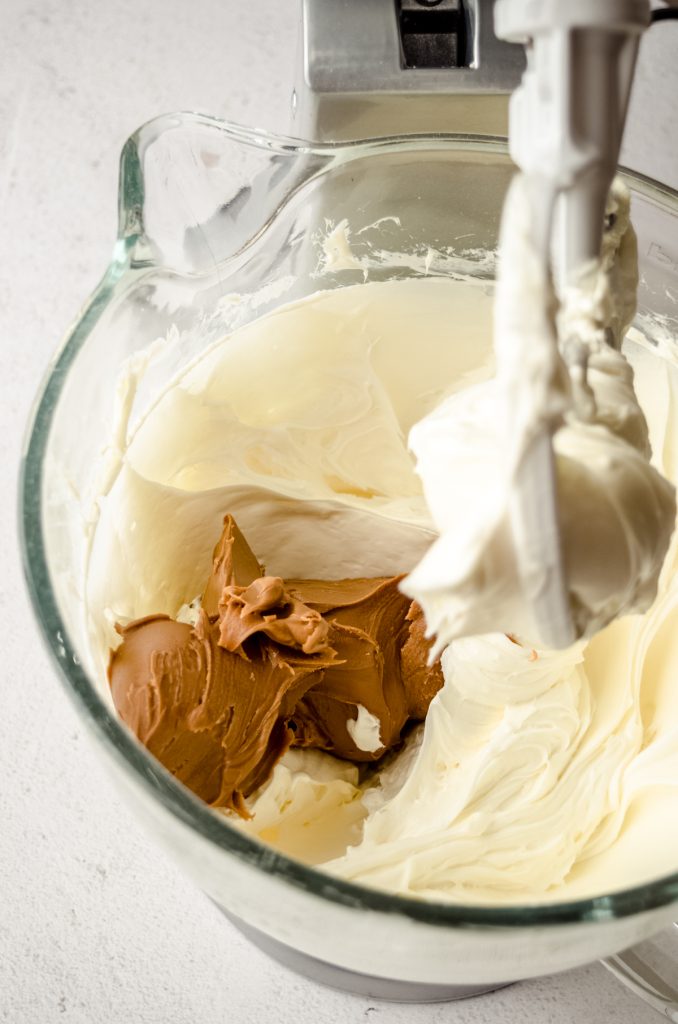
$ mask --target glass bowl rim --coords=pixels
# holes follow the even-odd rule
[[[42,521],[42,468],[54,413],[67,373],[129,266],[129,248],[119,236],[109,267],[49,365],[35,400],[26,431],[20,469],[19,494],[19,536],[23,567],[32,607],[44,643],[63,686],[85,722],[114,759],[152,799],[157,799],[165,810],[212,845],[295,888],[324,900],[357,910],[385,913],[434,926],[467,928],[552,926],[583,921],[608,921],[663,907],[678,901],[678,871],[655,880],[603,895],[568,901],[504,905],[437,902],[388,893],[343,880],[295,860],[242,833],[197,798],[154,759],[109,708],[79,662],[57,604],[48,568]],[[166,130],[191,124],[215,129],[234,142],[290,155],[313,155],[346,161],[386,151],[427,148],[508,154],[505,138],[451,133],[394,136],[320,145],[192,113],[178,113],[156,117],[137,130],[125,145],[139,146]],[[678,191],[641,174],[620,169],[637,193],[678,213]]]

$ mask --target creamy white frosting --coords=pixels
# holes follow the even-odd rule
[[[174,615],[201,591],[223,514],[231,511],[270,570],[284,576],[341,576],[397,573],[411,569],[436,537],[406,442],[411,427],[456,392],[488,378],[492,372],[490,292],[485,284],[422,279],[356,286],[313,296],[241,328],[192,369],[173,380],[135,427],[115,434],[120,463],[101,500],[88,578],[89,615],[96,649],[104,651],[114,636],[108,622],[162,610]],[[412,732],[402,753],[388,759],[376,776],[316,752],[289,751],[252,803],[254,821],[236,825],[296,857],[381,888],[444,900],[526,902],[605,892],[653,877],[678,866],[678,556],[674,542],[656,600],[647,615],[626,617],[572,652],[536,654],[500,636],[456,641],[444,655],[445,687],[432,704],[425,726]],[[649,426],[655,465],[675,481],[678,477],[676,430],[678,371],[636,337],[626,347]]]
[[[559,314],[559,336],[566,363],[557,355],[553,300],[546,272],[533,247],[530,234],[529,202],[522,178],[515,179],[505,205],[494,327],[497,372],[493,379],[450,397],[411,429],[410,440],[428,504],[440,536],[404,584],[405,591],[421,603],[439,650],[456,637],[501,630],[538,640],[534,606],[541,579],[539,565],[527,584],[521,568],[512,526],[512,505],[523,458],[542,428],[553,430],[559,510],[571,609],[579,636],[591,636],[618,615],[646,610],[652,602],[677,513],[674,488],[651,464],[647,425],[633,388],[633,372],[618,347],[635,310],[637,259],[635,237],[629,223],[629,194],[617,184],[610,211],[615,223],[605,237],[600,265],[589,266],[565,291]]]
[[[359,784],[359,772],[356,766],[315,750],[290,749],[283,757],[253,803],[254,821],[231,820],[237,827],[254,835],[285,853],[310,864],[321,864],[344,853],[348,844],[360,842],[361,828],[367,812],[364,803],[364,793]]]
[[[624,679],[627,689],[619,687],[609,714],[596,722],[596,705],[584,671],[581,645],[566,652],[535,652],[501,635],[457,640],[442,655],[446,683],[431,711],[416,763],[398,793],[375,811],[366,823],[361,844],[329,867],[346,877],[370,881],[395,891],[452,897],[468,888],[472,899],[540,892],[561,884],[576,861],[590,854],[589,843],[602,841],[597,830],[617,810],[619,777],[643,743],[638,694],[627,690],[636,680]]]
[[[380,719],[361,704],[357,704],[357,716],[355,720],[348,720],[346,724],[348,733],[358,749],[367,752],[375,752],[383,746],[380,733],[381,724]]]
[[[95,648],[105,648],[115,640],[112,623],[146,614],[150,609],[174,615],[200,592],[209,571],[211,554],[225,511],[233,513],[259,558],[278,575],[334,578],[397,574],[412,568],[436,535],[405,442],[410,427],[450,392],[490,375],[493,365],[490,334],[491,308],[486,283],[426,279],[348,287],[287,306],[234,332],[200,362],[170,382],[133,428],[119,424],[113,432],[112,459],[117,467],[99,500],[87,582],[88,615]],[[134,373],[123,381],[127,410],[150,365],[135,358]],[[470,326],[450,345],[449,317]],[[427,331],[421,337],[421,309],[427,310]]]
[[[674,682],[678,665],[678,546],[674,543],[660,595],[649,613],[617,621],[596,637],[565,652],[536,652],[501,635],[455,640],[443,654],[445,686],[431,706],[416,758],[395,793],[373,801],[360,843],[326,867],[334,873],[394,891],[433,898],[483,902],[558,899],[604,892],[644,881],[663,871],[675,870],[676,806],[678,802],[678,697]]]

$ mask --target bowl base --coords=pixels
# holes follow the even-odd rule
[[[267,935],[228,912],[222,907],[218,908],[241,933],[264,953],[291,970],[317,983],[365,997],[404,1003],[428,1003],[458,1000],[485,994],[507,986],[506,982],[493,984],[473,985],[457,985],[418,983],[365,974],[340,967],[299,951]]]

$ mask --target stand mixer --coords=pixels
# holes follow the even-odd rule
[[[548,275],[553,257],[561,285],[600,256],[605,207],[618,158],[640,37],[651,21],[649,0],[609,0],[594,4],[581,0],[565,5],[552,0],[537,5],[526,0],[499,0],[496,6],[476,0],[409,0],[374,2],[315,3],[309,0],[304,4],[303,73],[293,95],[293,122],[296,135],[333,141],[388,134],[454,130],[496,135],[506,134],[506,94],[513,89],[508,114],[509,149],[526,182],[531,204],[532,246]],[[543,647],[566,648],[585,633],[581,622],[574,622],[560,526],[551,423],[539,427],[521,458],[510,503],[511,560],[515,563],[522,602],[530,607],[534,627],[532,641]],[[535,341],[543,348],[543,361],[552,377],[585,372],[586,355],[576,339],[567,339],[567,358],[554,330]],[[522,43],[528,60],[524,69],[520,47]]]
[[[353,218],[369,241],[371,224],[397,207],[406,227],[392,227],[388,243],[396,254],[412,240],[450,247],[469,230],[479,250],[494,247],[499,207],[510,173],[502,142],[509,123],[509,93],[519,85],[525,66],[522,47],[494,35],[492,5],[481,0],[304,0],[302,72],[293,95],[293,134],[320,144],[281,139],[194,115],[169,115],[141,128],[125,145],[121,170],[119,239],[108,274],[69,337],[38,404],[24,471],[23,545],[34,607],[57,667],[128,800],[151,831],[226,915],[259,946],[301,973],[354,992],[402,1000],[423,1001],[471,996],[516,980],[553,973],[600,959],[649,995],[652,981],[639,958],[620,953],[675,921],[678,876],[668,875],[631,889],[596,894],[579,902],[470,907],[405,899],[336,880],[242,836],[163,771],[114,716],[99,694],[76,587],[70,585],[82,561],[82,537],[71,511],[73,492],[83,492],[110,431],[113,383],[131,355],[143,362],[155,342],[151,392],[168,381],[184,361],[199,356],[231,330],[289,300],[302,299],[327,283],[314,277],[313,232],[331,216]],[[563,195],[546,206],[562,206],[584,210],[605,195],[617,154],[638,38],[648,16],[646,4],[601,4],[611,21],[591,26],[585,4],[518,4],[507,1],[495,7],[498,28],[512,39],[532,38],[522,92],[511,110],[513,158],[548,191]],[[570,142],[572,162],[564,174],[556,132],[540,141],[538,158],[523,134],[534,106],[550,118],[556,97],[542,90],[544,69],[567,67],[572,47],[600,70],[588,29],[611,59],[604,80],[615,123],[601,143],[591,122],[592,150]],[[563,602],[556,504],[550,486],[551,445],[548,434],[528,465],[514,519],[516,544],[532,531],[529,518],[537,508],[538,554],[551,568],[543,601],[553,642],[569,642],[571,626]],[[643,308],[673,316],[673,266],[650,255],[671,249],[678,198],[641,179],[633,179],[645,272]],[[570,242],[572,266],[599,247],[603,212],[594,229]],[[545,265],[552,253],[550,211],[535,228]],[[567,243],[555,242],[555,277],[568,262]],[[665,1010],[676,998],[656,983],[654,996]],[[130,414],[132,423],[152,397],[142,392]],[[200,508],[199,523],[224,512]],[[259,305],[230,299],[256,295]],[[408,276],[403,261],[392,276]],[[455,203],[456,224],[445,222]],[[611,19],[623,7],[623,25]],[[543,21],[546,10],[562,21]]]

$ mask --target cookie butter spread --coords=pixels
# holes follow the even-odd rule
[[[176,621],[163,614],[147,616],[117,628],[123,641],[111,655],[108,674],[116,710],[149,750],[175,775],[213,807],[228,807],[248,818],[245,797],[267,780],[276,762],[289,746],[317,748],[356,762],[375,760],[398,741],[408,719],[424,719],[429,703],[443,682],[439,664],[428,665],[429,646],[423,637],[421,611],[398,590],[398,577],[333,581],[289,580],[266,575],[231,516],[226,517],[195,625]]]
[[[344,287],[289,304],[231,333],[140,405],[131,400],[138,378],[123,381],[124,401],[100,498],[88,572],[87,601],[93,648],[112,663],[113,697],[134,730],[190,785],[219,807],[229,825],[333,874],[394,892],[452,902],[526,903],[610,892],[676,870],[678,837],[678,549],[673,539],[650,610],[627,616],[567,652],[546,652],[499,632],[455,640],[441,653],[440,676],[427,668],[428,643],[420,612],[401,596],[397,580],[414,569],[438,537],[407,442],[413,427],[492,375],[492,285],[484,280],[424,277]],[[643,450],[668,480],[678,480],[678,380],[673,339],[653,343],[631,329],[623,345],[628,366],[617,378],[623,391],[630,376],[649,430]],[[253,740],[238,739],[238,765],[225,760],[232,693],[257,664],[250,652],[275,652],[287,668],[270,668],[267,704],[250,704]],[[444,483],[457,517],[475,508],[452,475]],[[183,663],[191,659],[171,710],[165,667]],[[219,670],[213,690],[202,673],[208,656],[233,667],[233,678]],[[231,532],[213,549],[228,511],[257,558]],[[202,742],[205,765],[185,763],[181,746]],[[356,656],[356,630],[363,630],[360,674],[348,665]],[[397,643],[381,615],[394,615],[403,628]],[[389,670],[378,680],[376,647]],[[207,716],[217,730],[199,735]],[[260,722],[271,731],[262,745]]]

